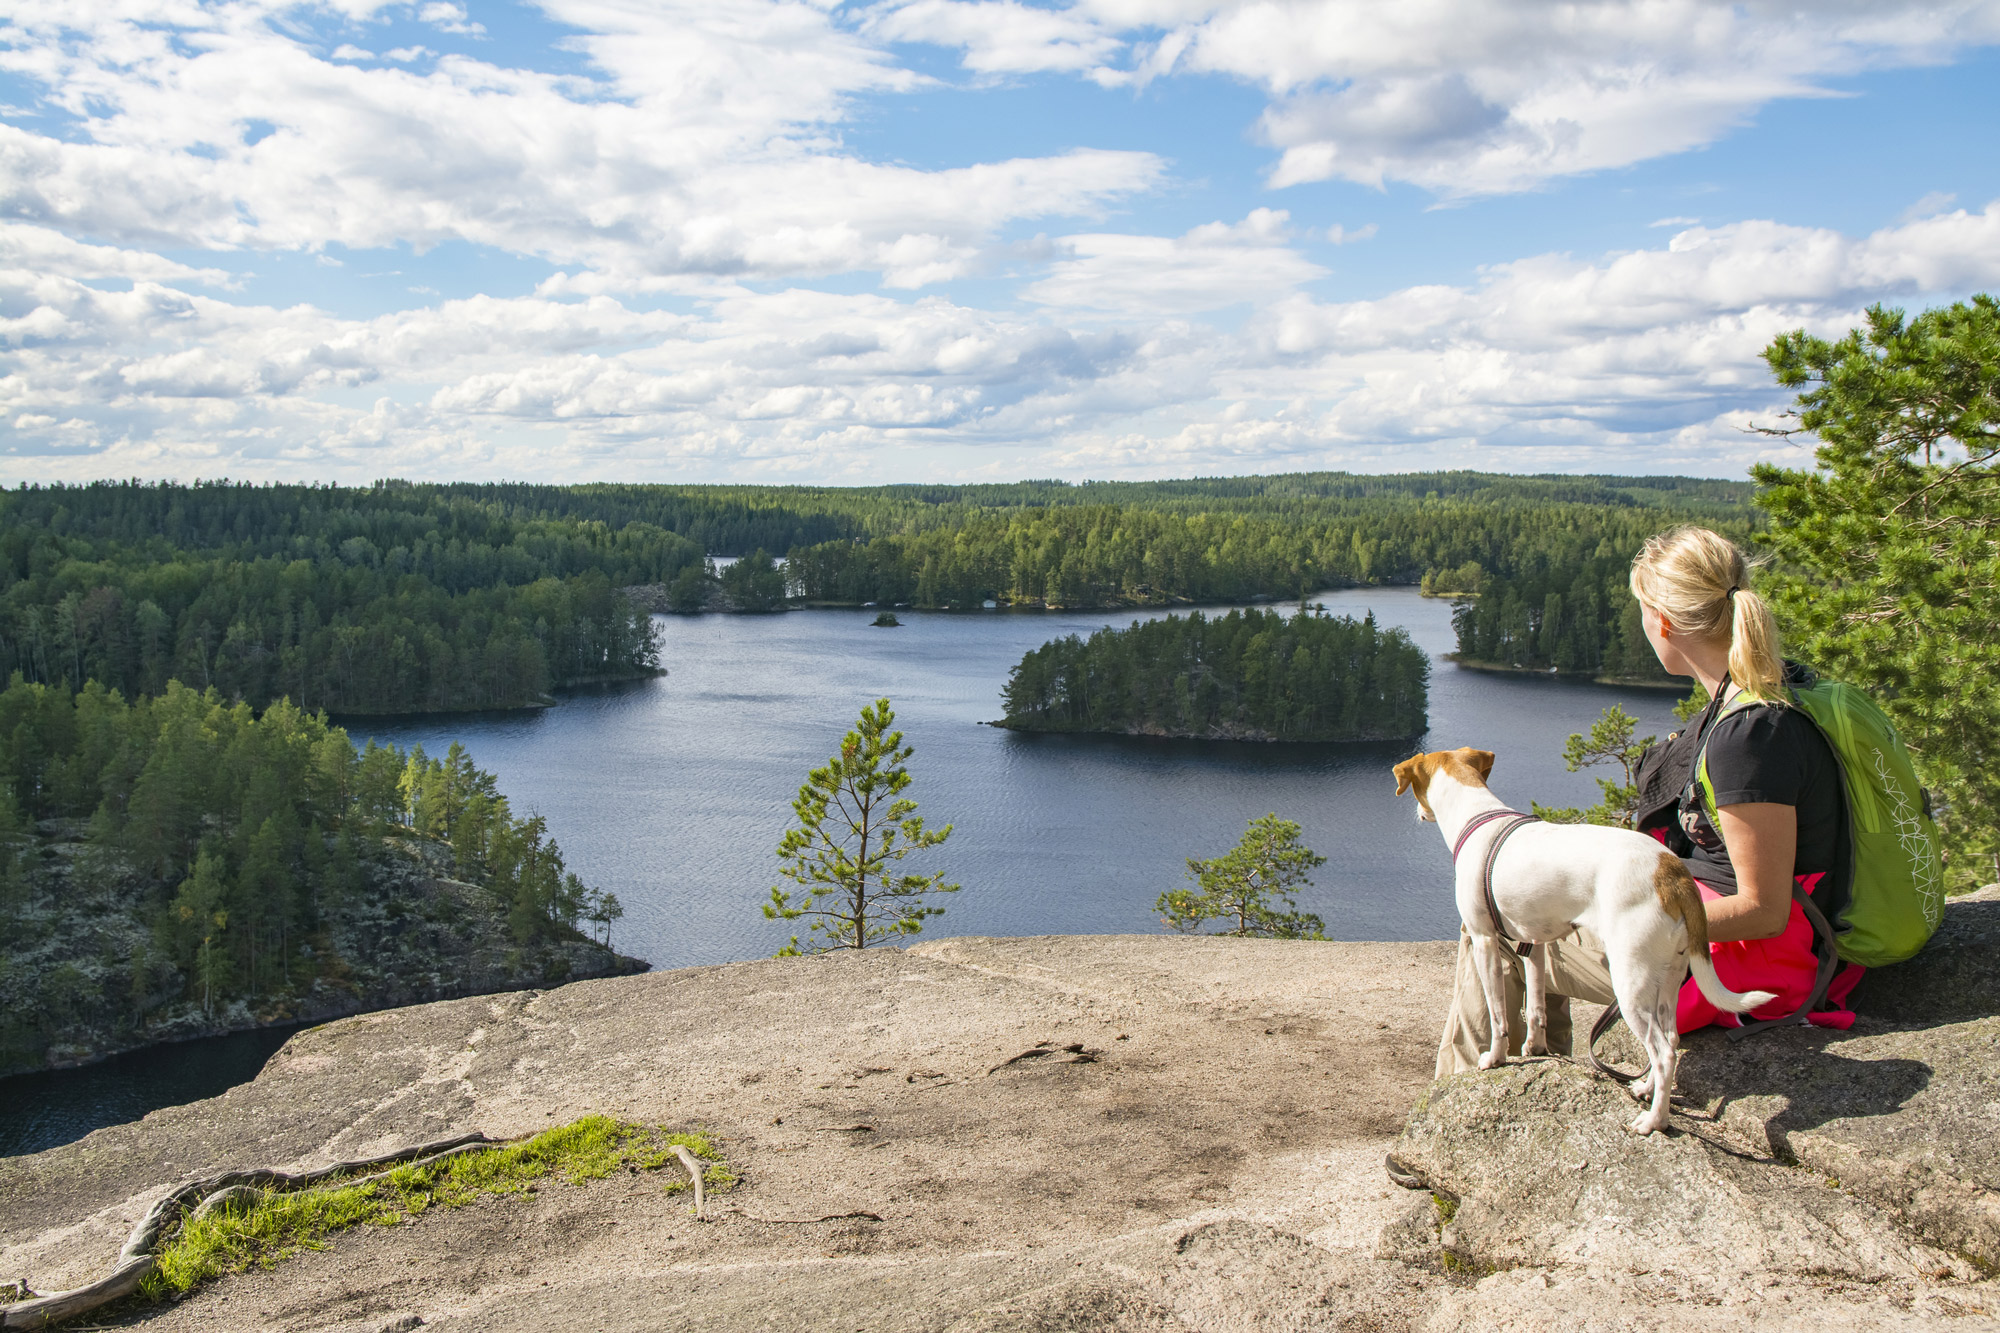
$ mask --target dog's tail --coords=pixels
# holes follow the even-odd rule
[[[1742,1014],[1762,1007],[1777,998],[1773,993],[1758,991],[1739,994],[1724,986],[1715,971],[1709,951],[1706,911],[1696,884],[1678,856],[1662,851],[1654,876],[1654,886],[1661,906],[1668,916],[1682,923],[1688,939],[1690,969],[1701,992],[1713,1005],[1728,1012]]]

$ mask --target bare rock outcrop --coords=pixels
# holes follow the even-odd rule
[[[1442,1081],[1418,1101],[1394,1152],[1435,1191],[1383,1232],[1381,1256],[1471,1276],[1532,1268],[1547,1278],[1629,1279],[1646,1274],[1686,1300],[1726,1303],[1765,1285],[1801,1287],[1790,1313],[1850,1305],[1894,1322],[1898,1311],[1989,1320],[1997,1307],[1989,1280],[2000,1268],[2000,951],[2000,892],[1989,890],[1949,905],[1939,935],[1918,959],[1871,975],[1857,994],[1858,1023],[1848,1032],[1802,1027],[1771,1030],[1739,1041],[1711,1030],[1687,1038],[1672,1135],[1641,1140],[1623,1130],[1632,1106],[1622,1091],[1566,1061],[1539,1061]]]
[[[1127,937],[944,940],[901,951],[687,969],[357,1016],[296,1036],[254,1083],[30,1158],[0,1160],[0,1270],[46,1291],[95,1276],[136,1217],[174,1180],[237,1165],[306,1167],[475,1129],[503,1137],[595,1112],[707,1132],[743,1178],[698,1222],[650,1176],[621,1176],[428,1213],[411,1225],[344,1233],[328,1249],[213,1284],[179,1305],[130,1314],[150,1330],[448,1329],[947,1330],[1500,1330],[2000,1329],[2000,1294],[1984,1267],[1992,1149],[1993,1010],[1976,1000],[1927,1018],[1917,975],[1871,981],[1913,997],[1900,1017],[1866,1017],[1852,1033],[1788,1032],[1732,1045],[1718,1035],[1691,1040],[1673,1134],[1635,1140],[1625,1092],[1562,1061],[1542,1061],[1430,1083],[1453,946]],[[1936,948],[1978,974],[1984,903],[1958,903]],[[1432,1187],[1396,1190],[1381,1171],[1392,1146]]]

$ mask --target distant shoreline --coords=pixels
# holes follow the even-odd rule
[[[1422,735],[1391,735],[1332,738],[1295,738],[1274,736],[1261,731],[1181,732],[1154,730],[1040,726],[1011,722],[1003,718],[978,724],[1024,734],[1110,736],[1169,741],[1208,741],[1287,745],[1377,745],[1401,742],[1412,742]]]
[[[1564,672],[1550,668],[1526,667],[1465,659],[1455,653],[1443,655],[1443,659],[1463,669],[1491,674],[1520,675],[1627,688],[1648,689],[1686,693],[1692,686],[1682,680],[1663,680],[1595,675],[1577,672]]]

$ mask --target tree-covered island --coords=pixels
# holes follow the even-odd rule
[[[540,817],[520,818],[457,745],[442,759],[370,744],[358,749],[344,731],[283,701],[262,712],[172,682],[161,696],[130,701],[94,682],[80,692],[16,679],[0,695],[0,1074],[89,1058],[157,1041],[644,969],[578,928],[607,928],[620,906],[570,873]]]
[[[1011,672],[1003,693],[1006,716],[997,725],[1024,731],[1090,732],[1261,741],[1367,741],[1415,738],[1427,728],[1428,658],[1401,629],[1381,630],[1370,615],[1361,620],[1302,610],[1291,617],[1250,608],[1212,617],[1199,612],[1097,631],[1087,641],[1073,634],[1029,651]]]

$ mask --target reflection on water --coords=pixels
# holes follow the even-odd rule
[[[573,867],[626,904],[613,943],[664,968],[769,955],[791,934],[758,911],[775,879],[775,850],[805,771],[828,758],[864,703],[888,695],[914,748],[912,792],[931,824],[953,822],[956,831],[931,863],[964,886],[924,935],[1154,932],[1153,899],[1183,879],[1185,858],[1226,851],[1250,819],[1270,811],[1301,822],[1307,843],[1329,858],[1299,906],[1322,916],[1335,939],[1434,939],[1456,934],[1447,852],[1434,826],[1418,824],[1409,798],[1396,798],[1390,769],[1406,745],[1286,745],[1020,734],[990,728],[1009,667],[1048,638],[1131,621],[1134,613],[903,613],[902,629],[871,628],[871,611],[814,611],[764,617],[660,618],[668,678],[592,688],[543,711],[351,725],[353,736],[422,744],[435,755],[461,739],[521,812],[541,811]],[[1438,661],[1431,689],[1429,749],[1472,744],[1498,753],[1493,788],[1510,803],[1589,804],[1598,795],[1590,776],[1562,771],[1562,742],[1616,701],[1640,718],[1642,735],[1670,729],[1672,694],[1464,671]],[[0,1079],[0,1155],[37,1151],[164,1106],[205,1098],[254,1077],[288,1032],[264,1031],[158,1048],[85,1068]],[[1403,626],[1434,657],[1454,648],[1449,605],[1401,588],[1324,594],[1330,610]]]
[[[0,1078],[0,1156],[32,1153],[80,1138],[98,1128],[138,1119],[154,1109],[207,1098],[254,1077],[297,1027],[288,1026],[166,1045],[130,1053],[84,1067]]]
[[[1183,879],[1185,857],[1215,855],[1234,843],[1248,819],[1272,811],[1301,822],[1308,843],[1330,859],[1300,902],[1340,938],[1423,939],[1455,935],[1446,852],[1434,828],[1420,825],[1388,773],[1406,746],[1276,745],[1018,734],[978,725],[1000,714],[999,689],[1020,654],[1050,638],[1162,613],[902,612],[903,628],[872,628],[872,611],[812,611],[765,617],[659,618],[668,678],[576,693],[541,713],[352,724],[353,733],[439,750],[461,739],[520,811],[539,810],[585,880],[618,893],[627,910],[613,943],[664,968],[769,955],[791,934],[757,910],[775,881],[775,850],[806,769],[824,761],[865,702],[888,695],[915,750],[913,792],[929,822],[956,825],[932,863],[964,886],[924,935],[1151,932],[1153,899]],[[1562,771],[1563,740],[1617,701],[1640,718],[1642,734],[1670,729],[1673,694],[1468,671],[1436,663],[1427,749],[1471,743],[1498,753],[1494,789],[1512,803],[1588,804],[1598,796],[1590,775]],[[1453,649],[1449,604],[1403,588],[1325,593],[1328,609],[1405,627],[1434,656]]]

